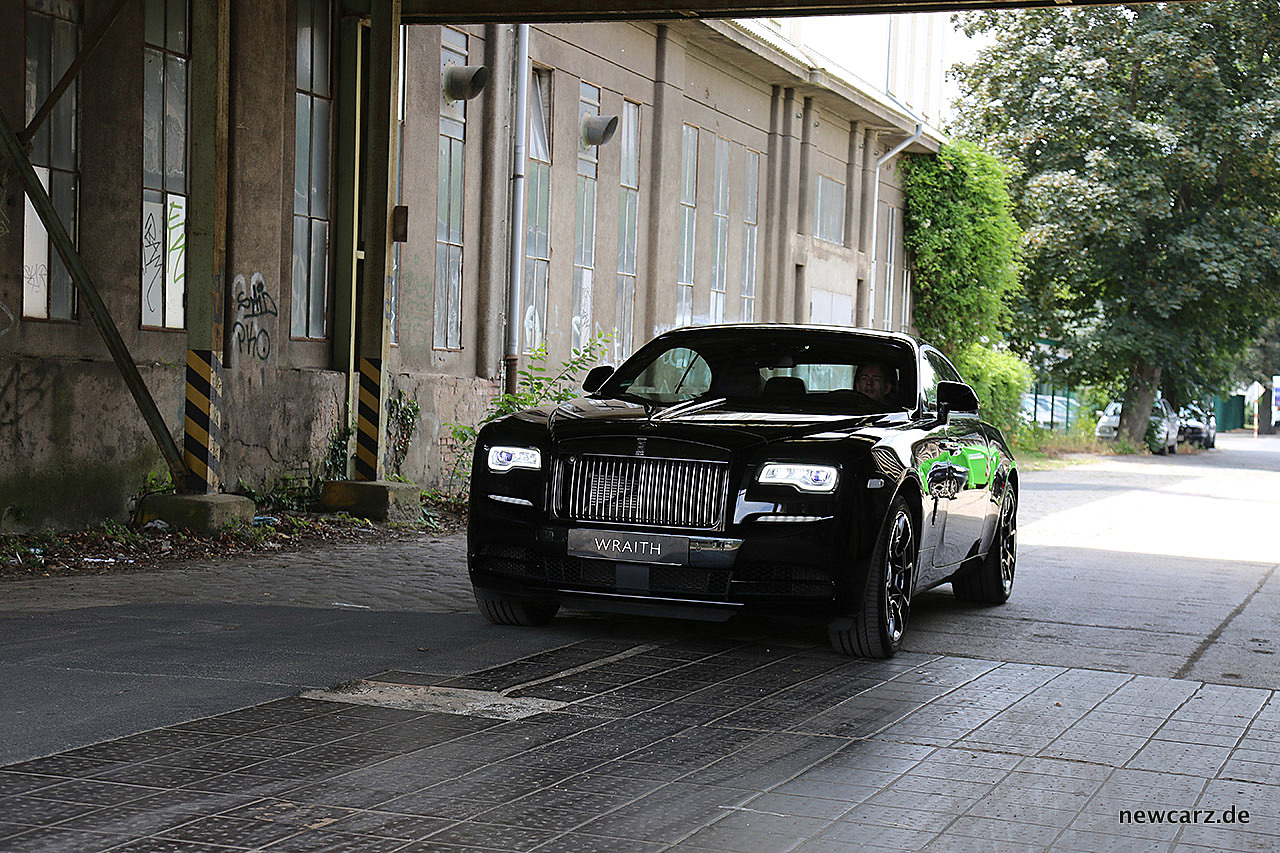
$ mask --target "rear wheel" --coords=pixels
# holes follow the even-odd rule
[[[1010,485],[1006,490],[1002,503],[994,540],[986,556],[967,574],[952,581],[953,592],[959,600],[987,604],[1001,604],[1007,601],[1011,593],[1016,565],[1017,533],[1016,511],[1017,507],[1017,493]]]
[[[487,599],[476,595],[475,599],[482,614],[492,623],[502,625],[531,626],[548,624],[560,608],[558,603],[547,604],[520,599]]]
[[[905,499],[899,495],[892,503],[875,548],[859,611],[849,619],[837,620],[829,629],[830,642],[835,650],[845,655],[874,658],[890,658],[898,651],[909,618],[912,589],[915,580],[919,544],[912,512]]]

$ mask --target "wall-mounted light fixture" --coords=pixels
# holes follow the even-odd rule
[[[588,115],[581,118],[580,127],[580,138],[582,143],[587,146],[596,146],[605,144],[610,140],[616,131],[619,121],[618,116],[592,116]]]
[[[483,90],[489,77],[489,70],[484,66],[469,66],[449,65],[443,71],[443,91],[446,98],[453,101],[472,99]]]

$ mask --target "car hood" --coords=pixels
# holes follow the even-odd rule
[[[596,437],[643,436],[674,438],[716,445],[735,450],[773,442],[805,437],[837,438],[864,432],[877,438],[884,436],[884,427],[906,425],[910,417],[904,412],[863,415],[742,410],[721,399],[656,408],[618,399],[579,398],[561,404],[528,410],[515,416],[524,421],[544,421],[554,442]]]

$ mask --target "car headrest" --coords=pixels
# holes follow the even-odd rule
[[[807,390],[802,378],[790,376],[775,376],[770,378],[765,382],[762,393],[763,397],[795,397],[804,395]]]

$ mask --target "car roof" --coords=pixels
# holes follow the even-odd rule
[[[698,325],[689,325],[667,330],[656,337],[680,333],[714,332],[720,330],[759,330],[763,331],[792,330],[878,338],[884,340],[911,344],[916,347],[922,347],[928,344],[912,334],[861,327],[837,325],[781,323],[732,323],[730,324]]]

